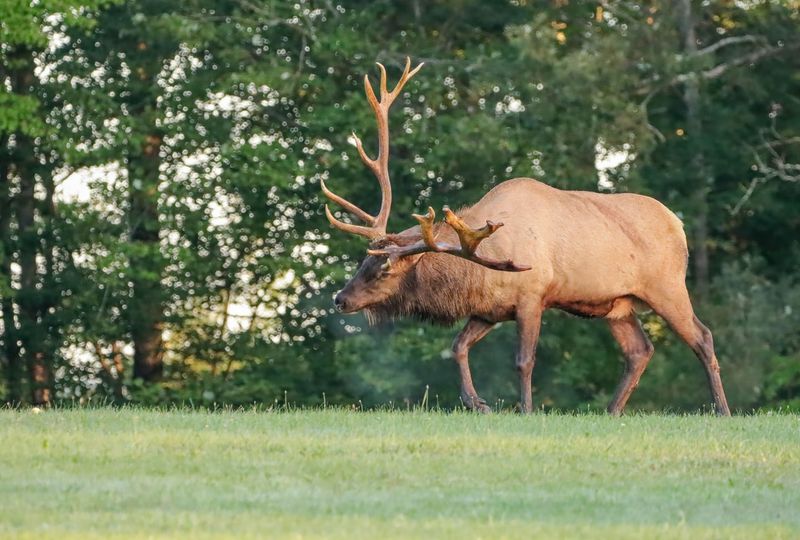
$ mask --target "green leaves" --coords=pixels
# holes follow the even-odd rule
[[[39,100],[35,96],[14,94],[0,88],[0,136],[19,132],[32,137],[39,136],[45,133],[46,125],[41,113]]]

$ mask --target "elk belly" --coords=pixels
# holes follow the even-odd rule
[[[577,316],[591,318],[621,319],[633,312],[635,298],[630,296],[624,296],[613,300],[598,302],[558,302],[551,305],[553,307]]]
[[[626,317],[634,311],[636,298],[629,296],[618,298],[613,302],[611,310],[605,315],[605,318],[610,319],[621,319]]]

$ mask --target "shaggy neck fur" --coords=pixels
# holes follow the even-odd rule
[[[427,253],[420,256],[420,260],[406,275],[398,292],[383,302],[365,310],[370,323],[407,317],[443,325],[451,325],[475,312],[481,299],[486,270],[478,265],[451,255],[435,253]]]

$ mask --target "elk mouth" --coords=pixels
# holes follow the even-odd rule
[[[337,306],[337,311],[341,314],[351,314],[356,313],[362,309],[362,308],[341,307]]]

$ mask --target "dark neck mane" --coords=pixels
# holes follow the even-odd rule
[[[398,293],[380,304],[372,306],[365,311],[370,323],[408,317],[443,325],[450,325],[474,313],[481,298],[486,269],[475,264],[452,255],[433,253],[424,253],[420,258],[414,268],[408,272]]]

